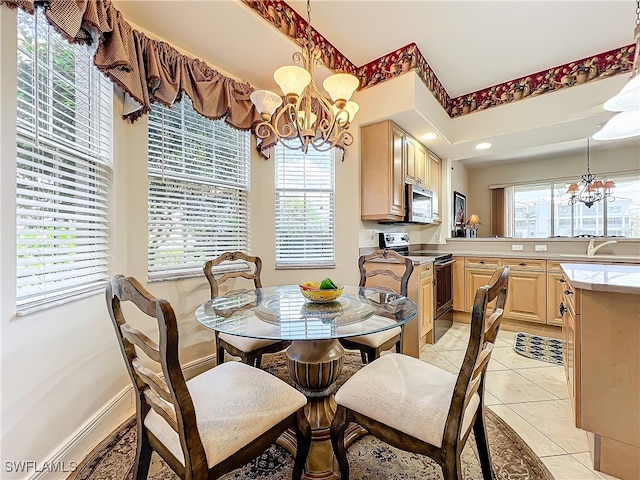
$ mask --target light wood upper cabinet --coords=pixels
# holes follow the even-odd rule
[[[415,163],[417,175],[417,179],[416,183],[426,188],[428,184],[429,172],[429,163],[427,151],[422,145],[416,142],[415,151]]]
[[[440,201],[440,196],[442,189],[442,182],[441,161],[437,156],[430,151],[428,151],[428,166],[429,176],[428,174],[429,181],[426,187],[432,191],[433,191],[433,217],[434,221],[441,221],[439,209]]]
[[[403,220],[405,209],[405,180],[406,136],[405,132],[390,121],[386,121],[366,126],[361,128],[361,219],[366,220]]]

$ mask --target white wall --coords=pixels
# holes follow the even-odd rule
[[[483,224],[478,231],[478,236],[488,236],[490,232],[490,226],[491,214],[489,185],[505,185],[565,178],[577,181],[586,170],[586,153],[574,154],[541,159],[523,161],[512,163],[504,162],[492,166],[468,169],[467,215],[474,211],[478,214]],[[636,174],[640,174],[640,145],[603,150],[590,150],[591,172],[604,176],[617,172],[636,170]]]

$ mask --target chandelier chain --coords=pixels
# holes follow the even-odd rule
[[[635,22],[636,26],[640,25],[640,0],[636,0],[636,6],[637,4],[636,11],[636,20]]]

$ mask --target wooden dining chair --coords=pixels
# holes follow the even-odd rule
[[[366,287],[369,279],[376,277],[378,287],[407,297],[409,279],[414,268],[411,260],[391,250],[382,249],[359,257],[358,263],[360,274],[359,286]],[[403,327],[396,327],[385,331],[364,335],[339,339],[344,348],[360,350],[362,362],[366,364],[380,357],[381,352],[391,349],[395,344],[396,352],[402,353],[402,339]],[[389,321],[395,323],[394,319]]]
[[[216,258],[206,262],[203,269],[210,286],[211,300],[220,295],[220,285],[233,279],[239,279],[252,280],[255,288],[262,288],[260,275],[261,275],[262,262],[259,257],[246,255],[242,252],[226,252]],[[274,353],[284,350],[291,342],[250,338],[223,333],[215,331],[216,361],[218,365],[224,363],[225,351],[230,354],[241,358],[242,362],[260,368],[263,354]],[[215,272],[217,267],[221,267],[219,273]]]
[[[185,382],[178,356],[178,330],[175,314],[169,302],[154,297],[133,278],[116,275],[106,290],[106,300],[123,356],[136,393],[137,447],[134,469],[135,480],[147,479],[152,451],[157,452],[180,478],[197,480],[214,479],[244,465],[262,453],[288,428],[294,429],[297,441],[297,450],[292,478],[301,478],[311,439],[310,427],[302,410],[307,401],[305,396],[273,375],[239,362],[230,362],[215,367]],[[143,313],[156,320],[158,343],[126,321],[122,306],[128,302]],[[144,354],[144,361],[138,356]]]
[[[385,442],[402,450],[425,455],[435,460],[442,468],[444,480],[462,480],[460,456],[469,434],[473,430],[478,449],[482,473],[485,480],[494,478],[488,446],[484,420],[484,391],[486,370],[500,325],[507,295],[509,267],[499,267],[487,285],[479,287],[475,296],[471,318],[470,339],[459,374],[453,374],[415,358],[399,354],[389,354],[362,368],[339,389],[335,396],[337,411],[331,426],[331,439],[338,461],[342,480],[350,477],[345,445],[345,432],[349,422],[356,422],[372,434]],[[487,303],[497,299],[491,315],[485,315]]]

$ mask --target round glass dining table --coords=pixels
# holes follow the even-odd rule
[[[325,303],[312,303],[303,296],[298,285],[288,285],[257,289],[233,291],[204,303],[195,312],[196,319],[203,325],[218,332],[253,338],[292,341],[286,351],[288,372],[298,389],[308,397],[305,413],[312,429],[312,442],[303,479],[338,479],[337,468],[330,441],[329,428],[336,410],[333,394],[334,384],[340,374],[344,360],[344,350],[338,339],[374,333],[398,327],[413,319],[417,313],[417,304],[404,296],[386,291],[345,285],[343,293],[336,301]],[[281,437],[278,443],[291,452],[295,451],[295,435]],[[349,443],[367,432],[354,425],[346,434]]]

